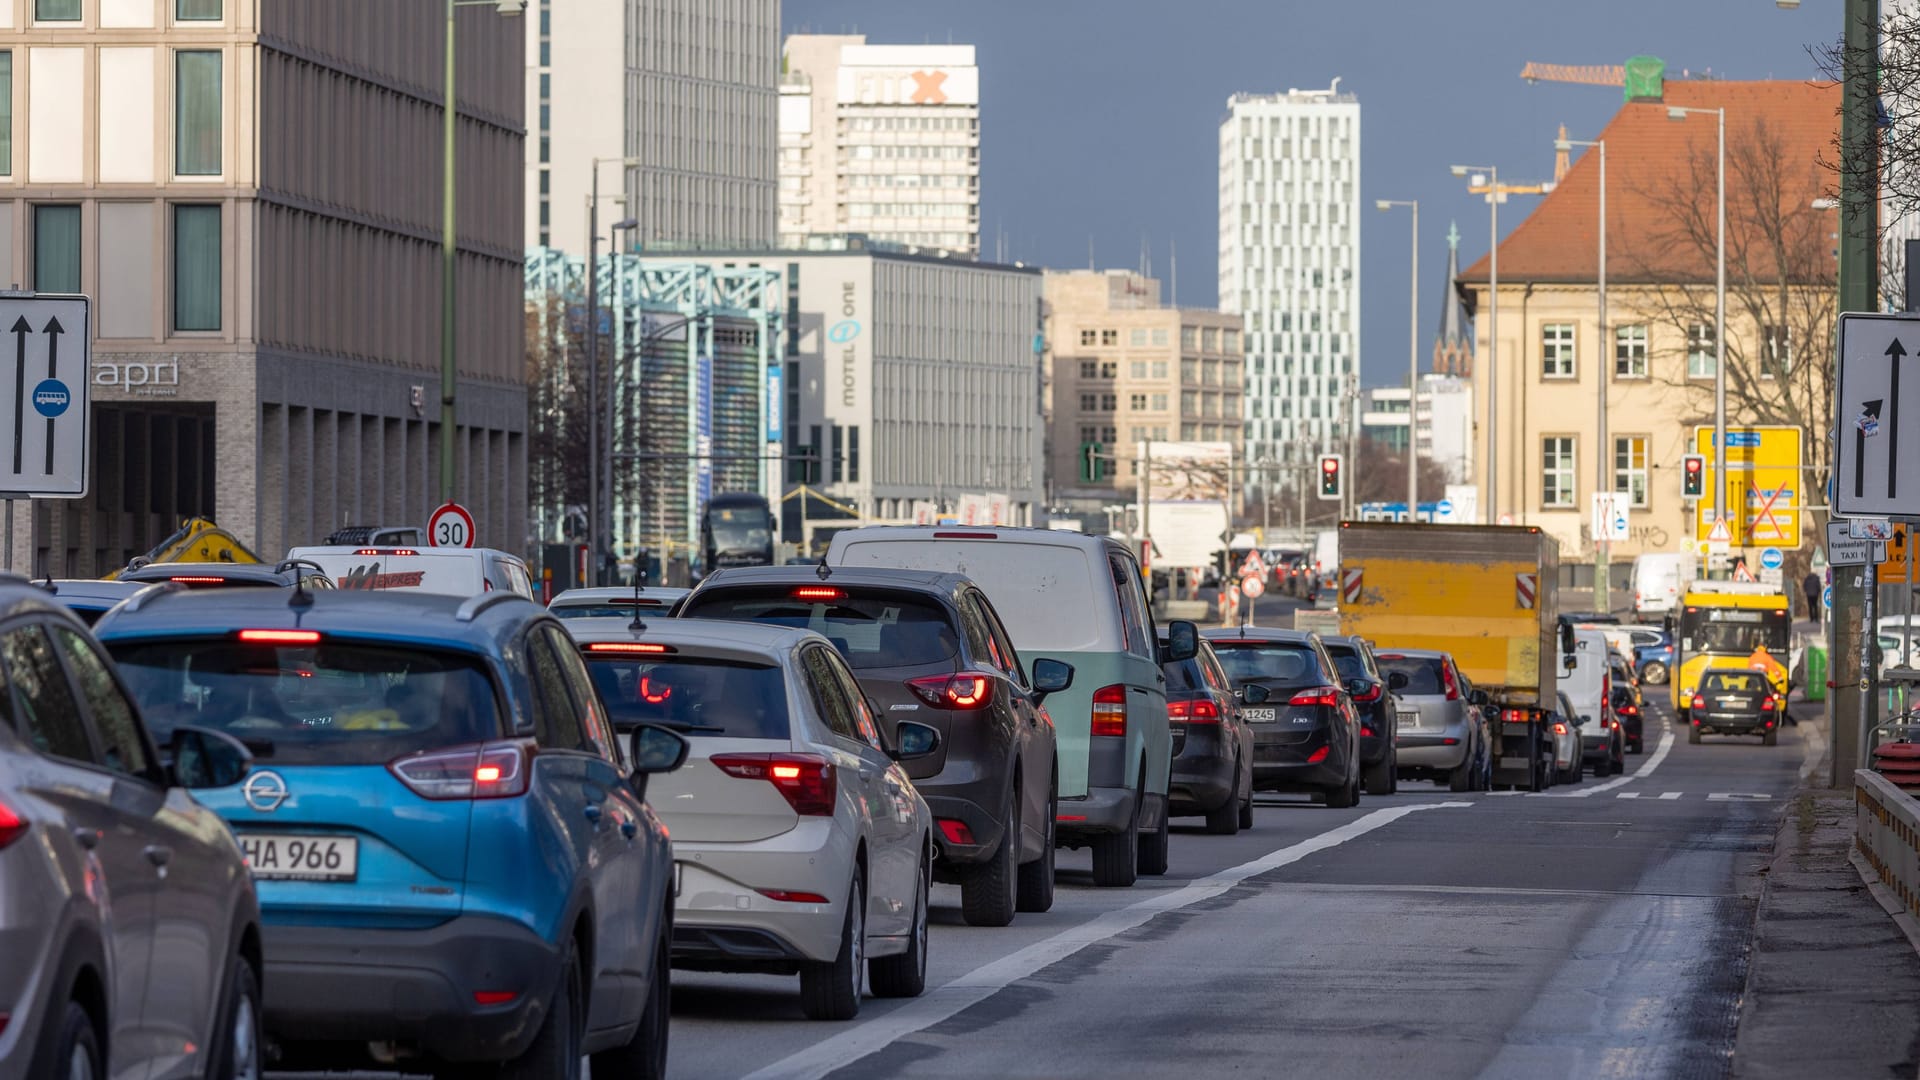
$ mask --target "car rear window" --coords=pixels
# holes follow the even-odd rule
[[[1315,652],[1306,644],[1245,640],[1213,640],[1213,644],[1222,666],[1235,685],[1256,681],[1290,687],[1320,685],[1325,681]]]
[[[396,646],[324,641],[318,644],[275,644],[177,639],[160,642],[122,642],[109,646],[158,743],[166,743],[174,726],[189,724],[222,731],[242,740],[263,763],[341,765],[379,764],[422,750],[479,742],[499,736],[501,728],[493,682],[479,657]]]
[[[636,660],[628,656],[613,659],[596,656],[588,645],[588,668],[617,729],[624,731],[639,723],[657,723],[691,734],[754,739],[786,739],[790,735],[785,680],[780,667],[719,659],[678,656],[671,659]]]
[[[1123,616],[1115,613],[1114,590],[1104,556],[1077,546],[1010,539],[978,540],[850,540],[839,557],[840,565],[886,567],[955,572],[967,575],[986,593],[1020,650],[1026,652],[1105,650],[1122,648]]]
[[[630,618],[637,610],[643,617],[650,616],[672,615],[673,601],[659,601],[643,602],[637,605],[631,601],[620,602],[616,601],[565,604],[550,606],[549,612],[562,620],[607,617]]]
[[[1371,678],[1360,655],[1350,647],[1326,643],[1325,647],[1337,670],[1342,679]]]
[[[727,589],[693,598],[681,614],[685,617],[766,623],[813,630],[832,642],[854,670],[948,664],[959,655],[960,633],[947,609],[933,600],[895,592],[865,591],[837,586],[781,586],[772,590]],[[797,594],[804,592],[833,594],[816,598]]]
[[[1755,673],[1732,671],[1711,671],[1703,678],[1703,688],[1710,691],[1745,692],[1753,692],[1762,689],[1763,677]]]
[[[1388,675],[1399,673],[1407,677],[1407,685],[1399,692],[1405,695],[1445,694],[1442,669],[1443,662],[1440,658],[1381,655],[1375,658],[1382,673]]]
[[[1163,664],[1162,670],[1166,677],[1166,692],[1171,693],[1196,693],[1208,690],[1204,673],[1197,658]]]

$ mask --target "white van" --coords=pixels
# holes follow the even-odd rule
[[[1697,573],[1695,556],[1689,552],[1640,553],[1633,562],[1629,582],[1633,595],[1633,608],[1636,613],[1663,613],[1675,610]]]
[[[320,566],[340,590],[371,589],[415,591],[425,594],[470,596],[493,590],[509,590],[531,598],[535,597],[528,567],[520,558],[504,552],[485,548],[313,546],[292,548],[286,558],[308,560]]]
[[[1594,763],[1596,776],[1605,776],[1618,769],[1619,755],[1624,752],[1624,737],[1615,751],[1616,733],[1612,727],[1613,715],[1609,702],[1611,686],[1610,647],[1605,635],[1597,629],[1577,626],[1572,629],[1573,651],[1561,651],[1558,690],[1567,698],[1577,722],[1584,757]]]

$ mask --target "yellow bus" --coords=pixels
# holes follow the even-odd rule
[[[1778,700],[1784,703],[1787,692],[1787,665],[1791,640],[1791,606],[1787,597],[1770,586],[1716,581],[1695,581],[1683,597],[1678,613],[1674,663],[1670,683],[1672,705],[1683,723],[1703,673],[1710,668],[1747,669],[1757,649],[1763,646],[1775,662],[1768,672]]]

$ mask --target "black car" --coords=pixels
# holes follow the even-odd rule
[[[1356,806],[1361,793],[1359,730],[1362,723],[1351,698],[1317,633],[1243,626],[1204,631],[1234,687],[1241,694],[1255,746],[1253,775],[1255,791],[1310,793],[1333,809]]]
[[[1322,639],[1326,652],[1331,656],[1361,718],[1360,743],[1364,785],[1367,795],[1387,795],[1397,792],[1395,749],[1398,732],[1398,701],[1388,684],[1388,677],[1380,671],[1372,647],[1363,638],[1349,636],[1330,636]]]
[[[901,720],[913,720],[938,729],[942,739],[935,753],[906,762],[907,771],[937,820],[934,878],[961,886],[963,916],[972,925],[1006,926],[1018,911],[1047,912],[1053,899],[1057,802],[1055,733],[1041,702],[1048,693],[1069,687],[1074,669],[1061,661],[1035,658],[1025,665],[986,595],[966,576],[955,573],[882,568],[837,568],[826,579],[807,568],[749,567],[717,570],[681,603],[680,618],[764,622],[815,630],[830,640],[847,661],[891,741]]]
[[[1198,654],[1188,659],[1164,663],[1173,756],[1169,784],[1169,816],[1205,816],[1207,832],[1229,836],[1253,825],[1253,737],[1230,681],[1211,645],[1202,639]],[[1163,629],[1159,636],[1164,646],[1169,636]]]
[[[1731,669],[1709,669],[1702,677],[1690,701],[1688,741],[1698,745],[1703,734],[1760,735],[1765,746],[1776,746],[1780,711],[1779,703],[1765,672]]]
[[[1633,688],[1615,683],[1612,692],[1613,713],[1622,730],[1626,752],[1637,754],[1642,752],[1643,730],[1642,711]]]

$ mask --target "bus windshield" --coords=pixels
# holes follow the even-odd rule
[[[1680,623],[1683,650],[1688,653],[1707,653],[1731,655],[1747,655],[1763,644],[1770,652],[1783,654],[1790,648],[1790,620],[1785,610],[1723,607],[1689,607],[1683,611]]]
[[[706,508],[703,521],[706,563],[709,569],[733,566],[770,565],[774,557],[773,519],[769,505],[763,498],[735,496],[716,500]]]

